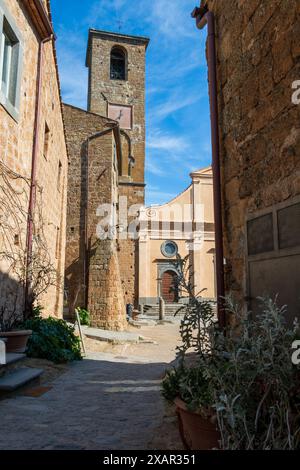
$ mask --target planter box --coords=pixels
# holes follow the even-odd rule
[[[6,343],[6,352],[9,353],[24,353],[26,352],[27,344],[28,340],[32,333],[32,331],[30,330],[15,330],[17,331],[4,332],[0,332],[0,338],[4,338],[7,340]]]
[[[204,450],[219,449],[220,434],[217,428],[216,424],[214,424],[208,419],[203,417],[198,413],[192,412],[188,410],[185,403],[178,397],[175,401],[179,423],[179,428],[182,441],[187,450]]]

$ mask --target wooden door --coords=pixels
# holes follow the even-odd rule
[[[162,274],[161,288],[161,293],[162,297],[166,303],[174,303],[178,302],[178,288],[176,285],[176,273],[172,271],[167,271]]]

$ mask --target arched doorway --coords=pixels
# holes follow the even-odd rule
[[[179,299],[179,295],[177,281],[177,273],[171,270],[167,270],[162,274],[161,281],[161,295],[165,302],[168,303],[177,303]]]

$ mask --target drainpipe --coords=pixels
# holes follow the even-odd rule
[[[192,15],[196,20],[197,29],[203,29],[207,24],[208,35],[207,39],[208,53],[208,64],[209,86],[210,105],[211,127],[212,155],[213,182],[214,202],[215,234],[216,256],[216,272],[218,311],[218,318],[221,329],[226,326],[226,320],[224,304],[225,289],[224,280],[224,261],[223,242],[222,209],[221,186],[220,163],[219,130],[218,102],[217,89],[216,47],[215,44],[215,18],[213,12],[209,11],[207,6],[199,8],[195,8]]]
[[[37,69],[37,84],[36,89],[35,112],[32,158],[31,173],[31,181],[29,197],[28,219],[27,224],[27,229],[26,252],[27,250],[26,269],[25,294],[25,312],[27,312],[30,303],[29,298],[31,278],[30,273],[30,267],[32,259],[34,222],[34,216],[36,200],[36,184],[37,164],[39,145],[40,116],[41,112],[42,77],[43,65],[43,51],[45,43],[53,39],[53,35],[52,35],[39,42]]]

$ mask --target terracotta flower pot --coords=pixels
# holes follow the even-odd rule
[[[207,418],[202,417],[199,413],[189,411],[185,403],[178,397],[175,401],[178,416],[180,433],[182,441],[186,449],[191,450],[204,450],[219,449],[219,444],[220,434],[215,424],[214,424]]]
[[[17,331],[4,332],[0,332],[0,338],[5,338],[7,339],[6,346],[6,352],[9,353],[24,353],[26,352],[27,344],[28,340],[32,333],[32,331],[30,330],[15,330]]]

